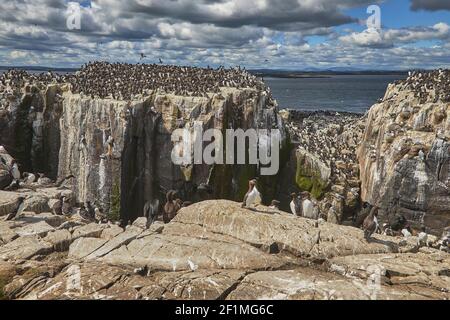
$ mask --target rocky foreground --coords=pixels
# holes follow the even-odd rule
[[[254,210],[242,209],[238,203],[225,200],[214,200],[198,203],[183,209],[168,225],[156,222],[145,230],[145,220],[140,218],[124,230],[113,224],[87,224],[76,215],[69,217],[55,216],[37,209],[45,210],[45,193],[48,201],[56,189],[51,188],[29,193],[25,211],[14,221],[0,221],[0,296],[5,299],[450,299],[450,255],[434,248],[437,239],[429,237],[427,246],[419,246],[415,237],[406,239],[377,235],[368,243],[359,229],[301,218],[262,206]],[[0,205],[3,214],[8,203],[5,199]],[[9,193],[11,203],[17,194]]]
[[[66,79],[49,74],[35,77],[25,73],[10,73],[1,79],[0,108],[0,188],[16,191],[0,191],[0,298],[12,299],[393,299],[449,299],[450,267],[448,248],[450,216],[450,109],[448,94],[450,71],[412,73],[407,80],[390,85],[385,96],[364,116],[343,113],[279,111],[269,89],[242,70],[165,70],[174,74],[182,72],[184,88],[173,87],[174,79],[164,72],[158,72],[156,83],[151,76],[137,79],[139,92],[116,90],[129,76],[116,77],[119,86],[109,80],[96,87],[90,85],[96,78],[96,68],[91,67]],[[204,128],[280,129],[283,138],[278,176],[259,177],[258,184],[264,205],[279,199],[281,209],[289,210],[290,193],[310,192],[317,216],[309,220],[261,206],[255,211],[241,208],[234,200],[242,201],[250,179],[259,175],[257,165],[174,165],[169,158],[173,147],[170,135],[178,128],[192,129],[200,122]],[[176,190],[183,200],[197,203],[182,209],[169,224],[155,223],[148,229],[142,215],[144,203],[157,199],[164,203],[166,190]],[[381,230],[387,233],[398,217],[405,218],[405,227],[411,227],[413,235],[424,229],[429,238],[421,242],[415,237],[390,237],[377,234],[369,244],[358,227],[373,206],[378,207]],[[110,219],[133,223],[124,229],[113,223],[95,224],[85,220],[79,215],[81,204],[90,202]],[[64,196],[73,209],[65,216],[55,215],[54,205]],[[159,67],[100,65],[116,75],[124,68],[133,73],[136,67],[157,71]],[[26,197],[15,220],[5,222],[3,217],[13,212],[21,196]],[[42,173],[53,181],[41,183],[23,172]],[[17,160],[22,177],[14,182],[13,158]],[[191,80],[200,85],[202,77],[215,80],[201,88],[192,88]],[[438,242],[441,235],[446,235],[446,243]]]

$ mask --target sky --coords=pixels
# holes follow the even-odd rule
[[[146,63],[158,63],[160,59],[166,64],[205,66],[243,66],[249,69],[262,68],[300,70],[331,69],[402,70],[422,68],[450,68],[450,0],[126,0],[67,1],[63,0],[2,0],[0,4],[0,66],[15,66],[78,67],[89,61],[102,60],[113,62]]]

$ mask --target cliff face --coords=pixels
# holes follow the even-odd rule
[[[15,106],[6,113],[15,120],[8,122],[5,115],[5,129],[18,133],[2,137],[0,143],[10,146],[20,146],[20,150],[11,147],[11,152],[22,164],[22,171],[43,172],[51,177],[60,179],[73,175],[72,186],[77,202],[91,201],[115,217],[121,214],[123,218],[133,220],[142,214],[142,208],[146,201],[157,198],[163,201],[165,190],[177,189],[181,198],[197,201],[215,197],[236,200],[241,200],[246,191],[248,179],[259,175],[257,165],[214,165],[198,164],[183,166],[173,165],[171,158],[172,146],[171,135],[176,128],[188,128],[193,131],[194,125],[201,125],[204,130],[211,128],[219,129],[224,133],[227,128],[281,129],[283,147],[286,141],[283,123],[272,100],[263,89],[251,88],[241,89],[224,87],[217,93],[211,93],[201,97],[181,96],[152,91],[145,96],[136,96],[130,101],[94,98],[72,93],[67,84],[53,84],[22,95],[17,92]],[[277,189],[276,177],[263,177],[260,181],[260,187],[264,193],[264,202],[270,202]],[[199,194],[195,188],[202,183],[210,185],[212,190],[210,194]],[[108,139],[113,149],[108,150]],[[32,102],[33,98],[41,103]],[[23,127],[28,130],[23,134]]]
[[[410,77],[406,81],[390,85],[382,102],[375,105],[370,109],[366,130],[358,152],[361,175],[361,200],[380,207],[382,217],[388,220],[398,213],[403,214],[415,227],[423,223],[433,232],[440,234],[441,230],[450,224],[450,142],[450,105],[444,96],[440,96],[437,88],[445,74],[438,72],[429,75]]]
[[[291,158],[292,165],[291,176],[292,181],[291,186],[295,186],[302,191],[308,191],[317,200],[321,216],[327,218],[329,222],[350,224],[359,208],[360,191],[359,186],[359,170],[356,157],[356,148],[363,133],[365,118],[360,115],[334,112],[306,112],[291,110],[287,112],[281,112],[287,119],[287,125],[293,144],[298,146]]]

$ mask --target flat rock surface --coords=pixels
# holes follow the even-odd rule
[[[177,216],[168,224],[155,223],[146,229],[133,225],[124,229],[112,224],[100,224],[72,225],[72,218],[62,217],[65,221],[56,229],[48,223],[51,216],[27,213],[16,221],[0,221],[0,234],[4,243],[0,243],[0,277],[3,271],[7,280],[4,289],[7,298],[16,299],[449,299],[450,255],[431,247],[418,247],[416,238],[407,239],[375,235],[369,243],[365,240],[360,229],[300,218],[280,211],[261,206],[253,210],[242,208],[240,203],[223,200],[212,200],[195,204],[180,210]]]

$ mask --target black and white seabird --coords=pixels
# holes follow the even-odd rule
[[[244,197],[242,205],[243,209],[245,207],[250,208],[251,206],[259,204],[261,201],[261,195],[256,186],[257,180],[253,179],[249,181],[249,188],[247,192]]]
[[[16,202],[15,206],[14,207],[6,217],[5,220],[8,221],[12,220],[16,217],[18,213],[20,213],[23,209],[25,198],[23,197],[19,197]]]
[[[152,223],[157,220],[159,213],[160,206],[160,202],[158,199],[154,199],[154,200],[146,202],[144,206],[143,213],[144,216],[147,220],[146,227],[149,228]]]
[[[370,213],[365,219],[363,224],[364,236],[366,240],[369,240],[373,233],[375,233],[379,227],[377,216],[378,216],[378,209],[377,207],[373,207]]]

